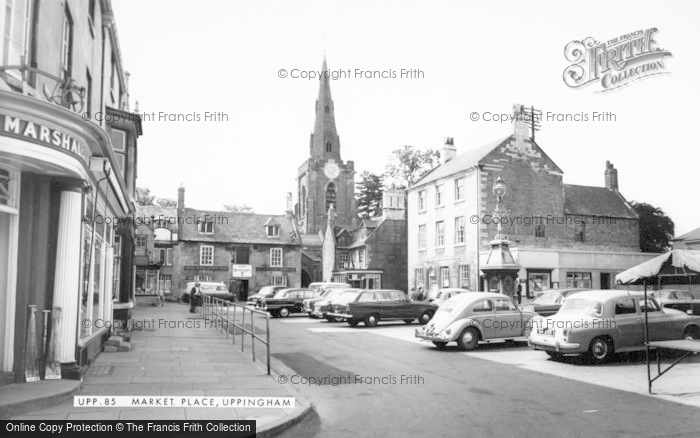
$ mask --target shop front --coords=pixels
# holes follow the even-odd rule
[[[0,348],[3,383],[19,382],[48,378],[47,368],[60,371],[54,378],[79,378],[81,366],[87,365],[99,352],[111,326],[115,276],[115,261],[123,257],[115,251],[115,218],[133,215],[134,210],[123,181],[111,167],[115,160],[109,137],[101,127],[64,108],[19,94],[0,91],[0,316]]]

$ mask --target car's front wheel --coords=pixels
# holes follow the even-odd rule
[[[368,327],[374,327],[378,325],[379,319],[378,315],[374,314],[370,314],[365,317],[364,322],[365,326]]]
[[[427,310],[421,315],[420,320],[421,324],[427,324],[432,318],[435,312]]]
[[[477,347],[479,339],[479,333],[474,327],[468,327],[463,330],[458,339],[458,344],[461,349],[468,351],[473,350]]]
[[[588,361],[592,363],[603,363],[608,361],[612,357],[613,353],[613,345],[611,341],[608,337],[597,337],[591,342],[587,356]]]
[[[284,308],[284,307],[278,310],[280,311],[278,312],[280,317],[285,318],[289,316],[290,312],[288,308]]]

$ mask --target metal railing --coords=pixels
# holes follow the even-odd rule
[[[256,359],[255,346],[256,340],[265,345],[266,349],[267,375],[270,375],[270,336],[269,313],[258,310],[251,309],[246,306],[206,295],[201,295],[201,306],[199,310],[203,317],[210,320],[215,321],[215,327],[218,326],[220,331],[225,331],[227,339],[230,331],[233,345],[237,344],[236,343],[237,330],[240,330],[240,336],[241,352],[243,352],[245,347],[245,335],[251,335],[251,349],[254,362]],[[265,333],[264,338],[255,333],[255,314],[265,318]],[[246,328],[246,313],[249,313],[250,330]],[[236,322],[240,313],[240,325]]]

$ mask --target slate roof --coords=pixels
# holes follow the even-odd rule
[[[190,222],[194,222],[192,218],[200,218],[206,215],[210,216],[214,222],[212,234],[198,233],[197,223],[183,223],[180,237],[181,241],[236,243],[279,244],[294,245],[300,245],[300,239],[294,231],[292,220],[284,215],[274,215],[235,213],[223,211],[213,211],[185,208],[183,217]],[[280,225],[280,236],[268,237],[266,232],[265,225],[271,218]]]
[[[320,236],[315,234],[302,234],[300,236],[301,238],[301,242],[303,246],[317,247],[321,247],[323,242]]]
[[[512,135],[506,137],[487,144],[458,155],[444,164],[437,166],[422,178],[415,183],[410,189],[436,181],[467,169],[476,165],[487,155],[496,148],[500,146],[511,139]]]
[[[674,238],[673,240],[676,241],[689,241],[700,240],[700,228],[698,228],[691,231],[680,236]]]
[[[598,187],[564,184],[564,210],[566,214],[593,216],[601,216],[632,219],[636,219],[639,217],[634,210],[619,193],[604,187]]]
[[[171,208],[156,206],[146,206],[136,205],[136,213],[137,217],[155,217],[157,221],[159,215],[162,215],[163,218],[176,218],[176,208]]]

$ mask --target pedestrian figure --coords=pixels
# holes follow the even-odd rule
[[[521,304],[522,298],[522,285],[520,284],[518,284],[517,289],[517,303],[520,304]]]
[[[196,303],[195,305],[195,300],[199,297],[200,293],[200,283],[197,282],[190,292],[190,313],[195,313]]]
[[[423,286],[419,286],[416,299],[420,301],[424,300],[425,296],[424,295]]]

